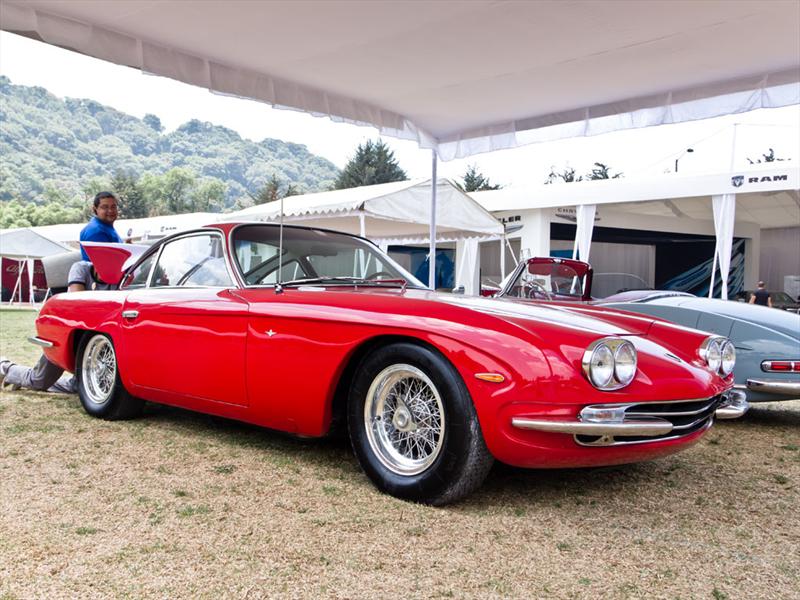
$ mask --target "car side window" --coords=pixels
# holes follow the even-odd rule
[[[165,245],[158,259],[150,285],[154,287],[196,286],[227,287],[232,285],[225,262],[221,239],[214,235],[194,235],[177,239]]]
[[[120,286],[120,289],[128,289],[141,288],[146,286],[151,269],[157,255],[157,251],[152,254],[136,267],[136,269],[127,275]]]

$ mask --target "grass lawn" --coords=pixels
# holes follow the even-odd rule
[[[377,492],[361,472],[347,442],[299,440],[273,432],[166,407],[149,405],[143,418],[125,422],[107,422],[86,416],[76,396],[4,391],[0,397],[0,599],[57,598],[633,598],[797,598],[800,583],[800,401],[758,405],[743,420],[719,423],[697,444],[683,453],[642,464],[600,469],[530,471],[496,465],[482,488],[458,505],[434,508],[407,503]],[[33,333],[34,312],[0,311],[2,354],[31,364],[40,351],[24,340]]]

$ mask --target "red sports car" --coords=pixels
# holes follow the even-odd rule
[[[716,418],[741,409],[728,401],[733,365],[724,340],[654,319],[586,306],[535,306],[508,300],[473,298],[431,292],[368,240],[327,230],[260,224],[224,224],[173,235],[134,258],[135,248],[123,245],[86,245],[101,279],[119,286],[117,290],[58,294],[46,302],[37,321],[37,339],[51,360],[78,375],[80,400],[88,413],[108,420],[135,417],[146,401],[169,404],[306,436],[323,436],[345,425],[360,464],[378,488],[399,497],[437,505],[455,501],[479,487],[495,459],[512,465],[537,468],[606,465],[646,460],[682,450],[705,433]],[[709,363],[712,346],[727,358]]]

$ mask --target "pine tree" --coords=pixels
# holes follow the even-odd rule
[[[470,165],[465,173],[463,177],[463,184],[456,183],[457,185],[462,191],[469,192],[495,190],[501,189],[502,185],[492,185],[489,179],[479,172],[475,165]]]
[[[376,142],[369,140],[357,148],[354,156],[350,160],[335,182],[335,189],[342,189],[398,181],[403,181],[408,179],[404,170],[400,168],[391,149],[380,140]]]

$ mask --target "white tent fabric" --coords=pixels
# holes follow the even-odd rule
[[[38,258],[64,252],[70,249],[28,228],[0,232],[0,256],[17,259]]]
[[[727,286],[731,260],[731,252],[735,220],[736,194],[729,194],[715,195],[712,199],[716,241],[714,259],[712,263],[712,268],[709,289],[709,298],[713,298],[716,265],[719,264],[721,284],[721,299],[728,300],[728,290]]]
[[[574,243],[572,259],[580,258],[583,262],[589,262],[590,249],[595,218],[596,210],[596,205],[592,204],[580,205],[577,207],[576,222],[576,235]]]
[[[456,262],[457,270],[455,284],[456,288],[463,288],[465,295],[479,295],[480,291],[479,278],[479,240],[475,238],[457,241],[457,258]]]
[[[389,239],[393,243],[425,243],[429,237],[431,181],[426,179],[412,180],[288,197],[284,199],[284,222],[334,229],[358,235],[362,233],[361,223],[363,219],[365,236],[376,241]],[[440,178],[437,182],[436,228],[438,240],[443,241],[472,237],[491,238],[502,234],[504,226],[487,211],[448,180]],[[221,220],[228,222],[254,220],[278,222],[280,215],[280,201],[275,201],[224,215]]]
[[[33,231],[29,228],[0,232],[0,256],[17,261],[18,267],[16,280],[11,296],[11,302],[18,293],[20,299],[22,295],[22,277],[26,265],[28,278],[29,302],[34,305],[33,283],[35,259],[65,252],[68,248]]]
[[[417,141],[446,160],[516,145],[703,118],[800,103],[800,72],[797,40],[800,35],[800,2],[773,0],[722,0],[701,2],[645,1],[527,1],[459,0],[414,3],[412,11],[406,1],[363,2],[210,0],[189,2],[180,0],[95,2],[88,0],[4,0],[0,5],[0,26],[5,30],[154,74],[169,77],[220,93],[249,98],[350,123],[372,125],[385,134]]]

